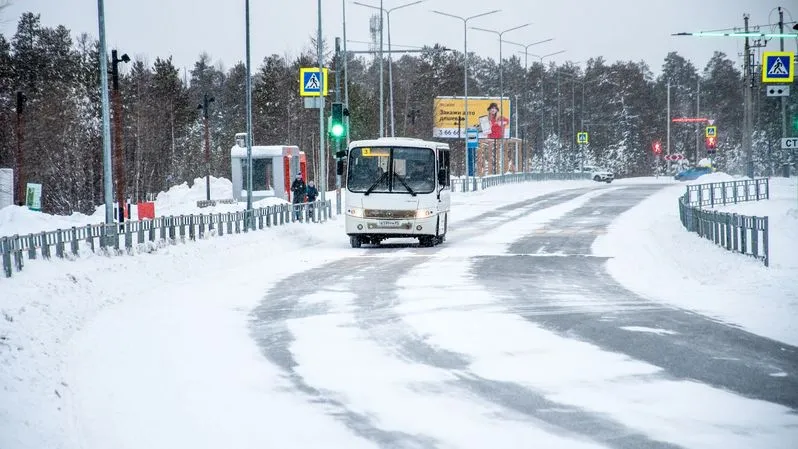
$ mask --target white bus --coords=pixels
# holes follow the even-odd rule
[[[444,241],[446,235],[450,205],[450,165],[448,144],[409,138],[381,138],[372,140],[352,141],[348,148],[345,203],[346,207],[345,226],[352,248],[358,248],[363,244],[379,244],[387,238],[418,238],[420,246],[433,246]]]

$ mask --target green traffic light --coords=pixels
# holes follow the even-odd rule
[[[330,131],[333,137],[341,137],[344,133],[344,126],[340,123],[334,123],[331,128]]]

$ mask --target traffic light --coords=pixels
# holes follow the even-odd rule
[[[708,150],[714,151],[716,147],[716,137],[712,136],[708,137],[706,137],[706,141],[705,142],[707,151]]]
[[[337,139],[345,138],[348,133],[345,116],[348,116],[348,109],[344,107],[343,103],[335,102],[332,105],[330,125],[329,133],[332,138]]]
[[[654,141],[652,146],[652,150],[655,155],[657,155],[661,154],[661,143],[658,141]]]

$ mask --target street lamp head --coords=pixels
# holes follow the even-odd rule
[[[446,16],[462,20],[462,21],[466,22],[472,19],[496,13],[502,11],[499,9],[493,10],[478,14],[467,17],[458,16],[458,15],[451,14],[436,10],[429,10],[432,12],[437,14]]]
[[[491,33],[499,35],[500,34],[498,31],[494,30],[477,27],[472,27],[468,27],[474,30],[482,31]]]
[[[121,60],[123,62],[127,63],[131,60],[129,56],[126,53],[122,55]]]
[[[526,50],[530,47],[536,45],[537,45],[555,40],[552,38],[551,38],[539,41],[528,44],[524,44],[511,41],[503,40],[504,44],[505,43],[522,47]]]
[[[526,27],[532,24],[530,23],[520,25],[500,31],[482,28],[476,27],[469,27],[472,29],[481,31],[488,32],[498,35],[501,37],[504,33]]]

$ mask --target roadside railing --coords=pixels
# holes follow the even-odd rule
[[[0,256],[5,277],[11,277],[14,270],[21,271],[24,266],[24,259],[34,260],[38,257],[50,259],[54,253],[57,258],[74,257],[87,250],[92,252],[131,251],[135,245],[150,245],[162,242],[173,244],[210,236],[246,232],[250,230],[261,229],[298,221],[311,222],[324,222],[332,215],[332,203],[329,199],[325,204],[320,202],[297,205],[285,204],[253,209],[250,216],[244,211],[210,214],[163,216],[148,220],[130,220],[122,223],[96,224],[31,234],[0,237]],[[452,192],[472,192],[499,185],[532,181],[591,179],[589,173],[517,173],[482,177],[451,178]],[[222,203],[230,203],[230,200],[201,201],[197,202],[198,207],[207,207]],[[299,216],[292,212],[297,208]]]
[[[318,201],[312,203],[275,205],[246,211],[157,217],[151,220],[132,220],[121,223],[96,224],[31,234],[0,237],[0,256],[5,277],[11,277],[14,270],[22,271],[25,259],[33,260],[39,257],[50,260],[54,252],[56,257],[61,258],[77,256],[83,251],[100,252],[111,252],[132,251],[134,245],[141,246],[164,242],[168,244],[206,238],[210,236],[247,232],[296,222],[317,223],[327,221],[332,214],[332,200]]]
[[[451,177],[451,184],[452,192],[472,192],[504,184],[508,184],[533,181],[566,180],[587,180],[591,179],[589,173],[513,173],[515,174],[496,175],[492,175],[481,177]]]
[[[733,204],[750,201],[756,201],[769,198],[769,185],[767,177],[758,179],[700,184],[687,186],[685,194],[679,198],[680,219],[685,229],[711,241],[729,251],[748,255],[763,261],[765,266],[769,266],[769,234],[768,217],[749,216],[703,209],[704,206],[713,207],[719,205]]]

